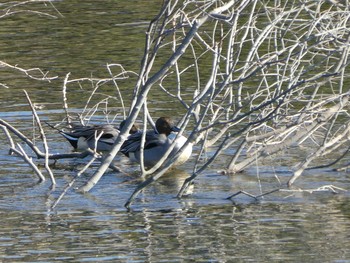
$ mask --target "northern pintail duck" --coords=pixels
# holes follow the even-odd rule
[[[118,128],[112,125],[108,124],[102,125],[86,125],[88,126],[80,125],[76,125],[71,128],[70,131],[65,131],[59,130],[60,134],[72,145],[75,150],[86,150],[89,148],[94,150],[96,146],[96,151],[100,152],[103,151],[110,151],[120,132]],[[138,131],[138,128],[134,125],[130,131],[130,135]],[[96,138],[100,137],[99,138],[96,145]],[[120,126],[122,127],[124,123],[124,120]]]
[[[144,148],[144,165],[147,167],[151,167],[155,165],[164,155],[172,144],[175,143],[175,145],[169,156],[170,157],[176,154],[186,142],[187,138],[184,136],[177,136],[177,132],[181,130],[175,126],[170,118],[164,117],[160,117],[156,122],[156,131],[147,131],[146,134]],[[140,163],[140,152],[142,136],[142,131],[138,131],[127,138],[122,147],[121,152],[130,158],[130,160],[136,162]],[[187,161],[191,155],[192,151],[192,143],[190,142],[183,151],[174,164],[175,165],[179,165]]]

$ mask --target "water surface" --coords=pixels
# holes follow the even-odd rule
[[[27,164],[17,157],[9,156],[5,137],[1,132],[0,159],[0,262],[186,262],[190,261],[207,262],[350,262],[350,216],[349,193],[341,191],[337,194],[326,192],[311,193],[305,192],[276,192],[257,200],[242,194],[229,201],[225,198],[241,190],[257,195],[281,187],[292,173],[287,160],[275,161],[272,156],[270,165],[260,163],[241,174],[227,176],[216,173],[228,162],[225,156],[196,179],[193,194],[180,200],[175,197],[184,179],[190,175],[194,160],[174,170],[146,189],[136,199],[129,213],[123,205],[141,180],[137,176],[137,168],[119,155],[116,161],[126,173],[108,172],[88,194],[81,194],[74,189],[85,183],[99,163],[81,176],[53,211],[49,209],[86,160],[67,160],[57,162],[52,168],[58,184],[53,190],[48,180],[40,184]],[[128,70],[137,71],[143,51],[144,35],[148,20],[156,14],[159,3],[143,1],[53,1],[60,14],[48,6],[42,5],[32,7],[49,13],[57,18],[30,14],[16,15],[1,20],[0,35],[0,60],[25,68],[38,67],[57,78],[49,83],[32,80],[14,70],[0,68],[0,81],[10,88],[1,88],[0,99],[1,110],[0,117],[10,122],[28,136],[32,134],[32,117],[21,89],[26,89],[34,101],[45,107],[37,112],[42,119],[52,122],[61,120],[64,116],[61,100],[62,83],[67,73],[71,73],[72,78],[108,76],[105,65],[109,63],[120,63]],[[297,183],[295,188],[312,189],[331,184],[350,190],[349,173],[324,169],[306,172]],[[88,82],[69,86],[69,103],[72,111],[80,112],[92,87]],[[50,148],[55,152],[70,152],[70,147],[59,134],[53,132],[48,137]],[[121,83],[121,89],[126,98],[131,96],[134,78],[130,78]],[[158,114],[174,112],[167,103],[152,105],[151,111]],[[114,92],[113,86],[102,86],[101,92],[109,95]],[[94,121],[105,121],[103,112],[99,112]],[[118,114],[117,121],[122,119]]]

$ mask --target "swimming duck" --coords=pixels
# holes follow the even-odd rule
[[[147,167],[151,167],[155,165],[163,156],[172,144],[175,143],[175,145],[169,156],[170,157],[177,153],[186,142],[187,138],[184,136],[177,136],[177,132],[181,130],[174,125],[171,119],[167,117],[160,117],[156,122],[156,131],[147,131],[146,134],[144,148],[144,165]],[[142,136],[142,130],[130,135],[121,148],[121,152],[127,156],[132,161],[140,163],[140,152]],[[192,143],[189,143],[174,164],[174,165],[178,165],[182,164],[188,160],[191,155],[192,151]]]
[[[96,137],[100,136],[97,143],[96,151],[111,151],[112,147],[120,132],[118,128],[112,125],[108,124],[102,125],[86,125],[88,126],[80,125],[74,125],[70,131],[65,131],[59,130],[60,134],[67,139],[70,144],[72,145],[75,150],[85,151],[89,148],[94,150],[96,143]],[[130,131],[130,135],[138,131],[138,128],[134,125]],[[124,121],[120,124],[120,129],[124,125]]]

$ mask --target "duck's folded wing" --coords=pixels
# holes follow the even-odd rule
[[[75,125],[68,131],[62,131],[62,133],[68,135],[72,137],[78,138],[80,137],[89,138],[95,135],[95,131],[99,129],[100,128],[96,125],[82,126],[84,125]]]
[[[124,154],[128,156],[128,153],[140,151],[142,138],[142,131],[138,132],[130,135],[127,140],[126,140],[122,146],[121,151]],[[148,149],[159,145],[161,142],[159,139],[159,134],[158,134],[153,131],[147,131],[145,140],[145,144],[144,149]]]
[[[99,141],[105,141],[111,144],[113,144],[119,134],[119,130],[118,130],[114,127],[111,125],[100,125],[102,126],[97,126],[93,127],[87,131],[86,132],[87,137],[86,135],[87,140],[94,140],[95,137],[100,137]],[[101,134],[102,132],[102,136]]]

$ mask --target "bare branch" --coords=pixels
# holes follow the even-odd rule
[[[39,179],[40,182],[45,181],[45,178],[39,169],[32,160],[25,152],[23,148],[22,148],[20,144],[17,144],[17,145],[19,149],[18,151],[16,148],[12,148],[11,150],[20,156],[25,162],[29,164],[30,167],[32,167],[33,171],[38,175]]]
[[[44,148],[45,152],[45,167],[50,176],[51,180],[53,185],[57,184],[56,183],[54,176],[49,166],[49,151],[45,133],[42,127],[41,122],[38,115],[37,114],[34,105],[33,105],[27,92],[24,89],[24,92],[25,94],[32,111],[34,117],[39,129],[43,143]]]

